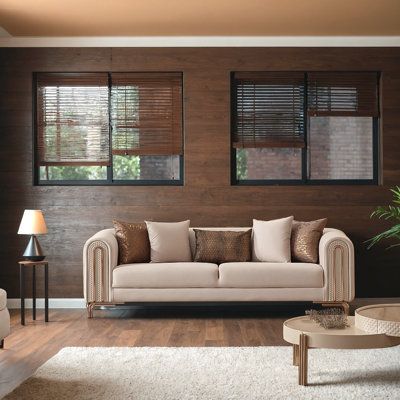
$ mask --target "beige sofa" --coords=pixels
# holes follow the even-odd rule
[[[0,290],[0,348],[4,348],[4,338],[9,335],[10,331],[10,316],[7,307],[7,295],[5,290],[1,289]]]
[[[326,228],[319,244],[319,264],[299,263],[234,262],[217,265],[209,263],[191,262],[132,264],[118,265],[118,245],[113,229],[105,229],[95,234],[85,243],[83,254],[84,295],[87,305],[89,318],[93,316],[93,308],[97,306],[110,306],[127,303],[168,302],[253,302],[282,301],[310,301],[330,304],[335,303],[346,306],[348,302],[353,300],[355,292],[354,281],[354,253],[353,244],[341,230]],[[194,233],[192,227],[189,232],[190,242],[193,255],[195,243]],[[203,229],[243,231],[251,228],[199,228]]]

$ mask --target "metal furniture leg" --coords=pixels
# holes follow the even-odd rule
[[[294,344],[293,347],[293,365],[295,366],[299,366],[299,345]]]
[[[48,322],[49,320],[48,301],[48,264],[46,263],[44,267],[45,267],[45,322]]]
[[[22,265],[20,265],[20,297],[21,305],[20,309],[21,313],[21,325],[25,325],[25,303],[24,284],[24,280],[25,282],[24,275],[24,266]]]
[[[32,268],[32,316],[33,320],[36,320],[36,268],[35,264]]]
[[[301,385],[305,386],[308,384],[307,380],[308,366],[308,345],[307,340],[308,338],[306,334],[302,333],[300,335],[299,356],[299,385]]]

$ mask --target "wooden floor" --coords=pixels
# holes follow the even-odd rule
[[[87,319],[86,309],[50,309],[50,322],[45,323],[43,310],[38,310],[37,321],[31,321],[31,309],[26,312],[26,326],[20,326],[20,310],[11,310],[11,335],[5,339],[5,348],[0,351],[0,398],[34,373],[36,369],[64,347],[71,346],[103,346],[107,347],[114,346],[272,346],[287,345],[282,338],[282,322],[291,317],[304,314],[305,308],[316,307],[309,304],[292,303],[289,305],[268,303],[262,306],[229,306],[161,308],[123,308],[110,311],[101,310],[95,311],[95,319]],[[352,309],[366,304],[399,302],[399,299],[365,299],[352,302]]]
[[[19,310],[11,310],[12,334],[6,338],[4,350],[0,350],[0,398],[30,376],[42,364],[54,355],[62,348],[68,346],[224,346],[242,346],[285,345],[282,336],[282,324],[285,319],[305,311],[299,308],[286,310],[251,307],[241,309],[230,307],[229,308],[141,309],[137,310],[125,309],[111,311],[95,310],[95,319],[87,319],[86,310],[68,310],[58,309],[50,310],[50,322],[43,323],[43,310],[38,310],[38,321],[32,322],[29,309],[27,313],[27,326],[21,326]]]

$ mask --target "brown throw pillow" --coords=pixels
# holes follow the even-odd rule
[[[146,223],[130,223],[114,220],[113,222],[115,230],[115,234],[118,242],[119,254],[119,264],[137,263],[144,262],[150,262],[150,246]]]
[[[208,230],[194,229],[196,240],[196,247],[194,261],[215,263],[220,264],[226,262],[240,262],[251,261],[251,229],[246,231],[212,231]]]
[[[293,221],[291,239],[291,255],[292,261],[312,263],[317,263],[318,261],[319,242],[327,222],[327,218],[308,222]]]

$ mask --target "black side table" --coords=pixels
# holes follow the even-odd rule
[[[23,260],[18,262],[20,270],[20,286],[21,308],[21,324],[25,326],[25,292],[24,288],[25,284],[25,267],[29,267],[32,268],[32,303],[33,301],[32,310],[32,314],[33,320],[36,320],[36,266],[44,266],[45,272],[45,322],[48,322],[48,261],[27,261]]]

